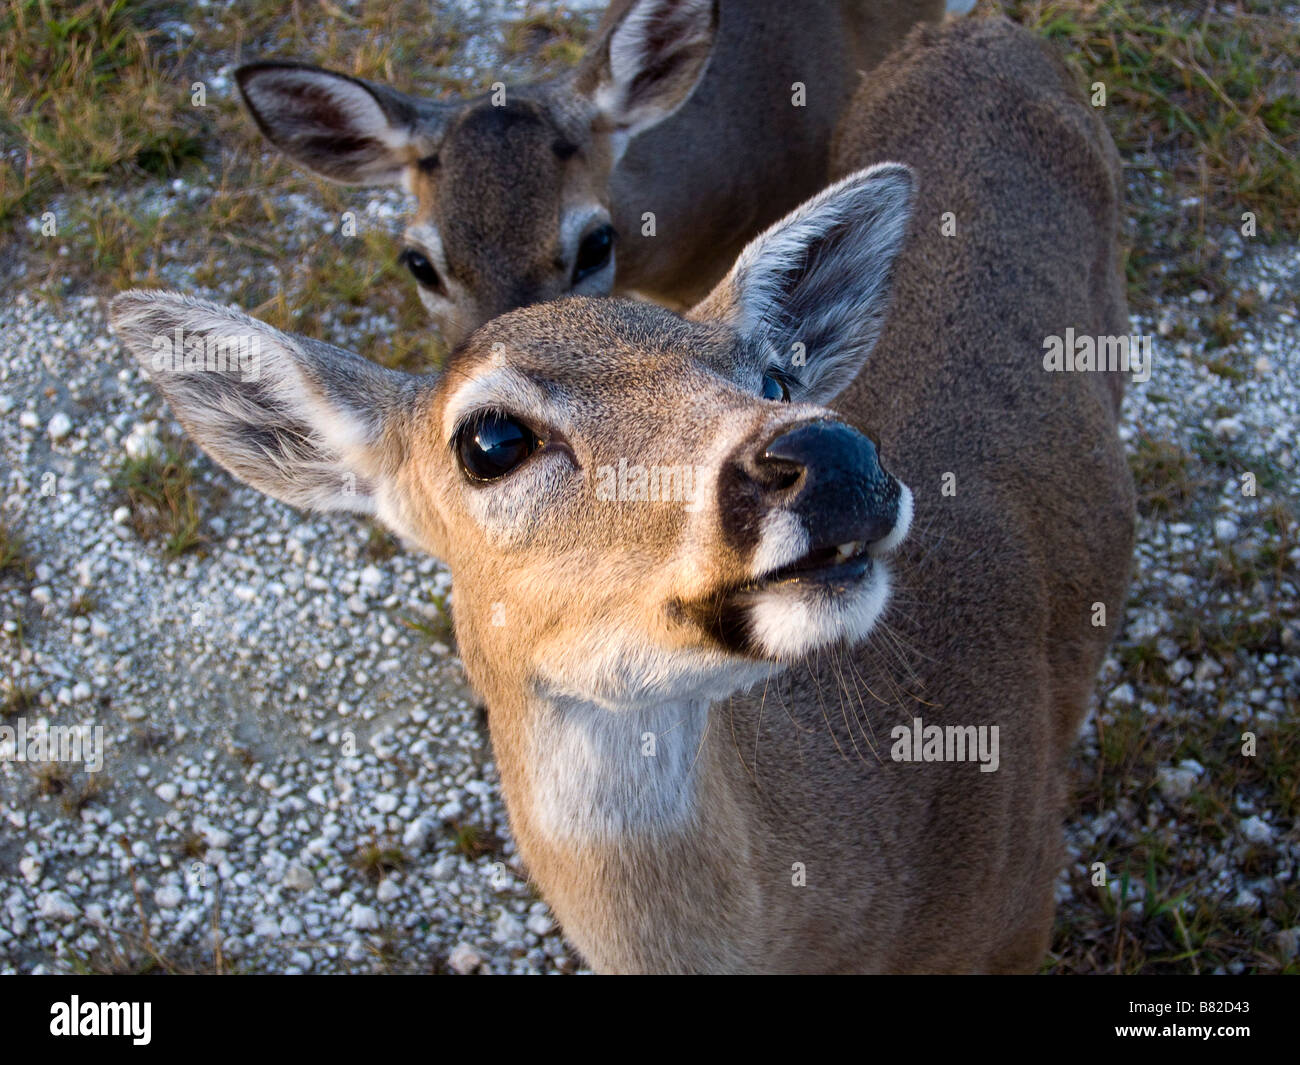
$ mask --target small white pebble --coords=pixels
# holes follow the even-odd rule
[[[458,974],[467,975],[476,971],[483,962],[482,956],[472,947],[466,943],[460,942],[451,951],[448,960],[450,967]]]
[[[379,917],[376,911],[371,907],[358,903],[353,905],[349,913],[349,924],[352,928],[363,931],[375,930],[379,928]]]
[[[1262,844],[1272,842],[1274,835],[1274,829],[1256,814],[1240,822],[1240,829],[1245,838],[1253,843]]]
[[[65,412],[57,412],[51,418],[47,426],[47,431],[51,440],[58,442],[70,435],[73,425],[71,418]]]
[[[162,909],[173,909],[180,905],[184,897],[182,890],[174,885],[164,885],[155,891],[154,896],[155,901]]]

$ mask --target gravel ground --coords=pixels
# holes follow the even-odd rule
[[[40,722],[103,725],[107,764],[99,775],[77,773],[56,794],[42,796],[37,766],[0,761],[0,966],[51,971],[148,941],[157,952],[183,966],[196,940],[216,926],[228,966],[250,970],[303,971],[485,966],[497,971],[575,968],[547,912],[518,873],[483,722],[452,652],[402,621],[434,617],[449,579],[433,561],[399,553],[378,563],[366,559],[366,528],[353,521],[307,518],[240,486],[204,463],[204,477],[223,484],[221,511],[207,516],[210,550],[169,563],[124,524],[128,513],[109,480],[125,456],[156,445],[160,404],[107,331],[98,301],[87,297],[58,315],[21,294],[0,313],[0,460],[6,521],[20,528],[36,564],[34,588],[3,589],[1,653],[10,683],[38,693]],[[92,778],[100,792],[86,802],[80,792]]]
[[[145,453],[179,430],[105,324],[103,292],[50,306],[20,263],[11,270],[0,318],[0,521],[20,534],[36,564],[33,581],[0,581],[0,689],[33,693],[27,724],[103,726],[105,769],[56,777],[0,748],[0,972],[138,969],[148,959],[180,970],[573,972],[581,967],[523,876],[510,838],[483,717],[452,648],[435,638],[450,581],[436,562],[401,552],[373,557],[367,526],[352,519],[301,515],[235,483],[204,460],[199,465],[206,551],[171,561],[135,534],[112,478],[126,456]],[[1300,692],[1300,593],[1293,576],[1257,590],[1259,611],[1284,618],[1280,649],[1223,661],[1187,650],[1178,621],[1244,605],[1196,578],[1206,558],[1227,549],[1246,559],[1270,546],[1256,500],[1244,496],[1238,475],[1204,463],[1193,472],[1220,480],[1217,504],[1166,520],[1142,519],[1131,603],[1078,748],[1076,774],[1096,773],[1099,728],[1139,705],[1167,728],[1227,719],[1266,736]],[[1157,337],[1152,380],[1129,388],[1123,431],[1192,446],[1200,433],[1271,471],[1278,496],[1300,499],[1300,327],[1296,302],[1300,247],[1263,248],[1227,233],[1230,285],[1259,301],[1235,347],[1241,379],[1215,375],[1198,325],[1209,293],[1164,301],[1157,319],[1135,318],[1133,331]],[[1248,793],[1239,794],[1236,829],[1202,855],[1196,897],[1249,914],[1296,872],[1300,836]],[[1058,888],[1064,912],[1087,886],[1091,863],[1142,832],[1158,831],[1184,851],[1185,800],[1209,768],[1188,760],[1161,768],[1156,797],[1126,798],[1067,827],[1071,859]],[[1153,647],[1173,682],[1165,699],[1125,675],[1120,656],[1133,647]],[[130,196],[140,212],[183,210],[187,199],[211,191],[182,182]],[[284,206],[306,236],[335,222],[301,196]],[[393,326],[380,318],[346,325],[325,318],[325,335],[338,343]],[[212,298],[179,255],[162,270],[165,284]],[[401,197],[382,194],[366,201],[366,219],[396,229]],[[1274,928],[1281,954],[1294,957],[1300,929]],[[1296,573],[1300,549],[1291,549],[1286,570]]]
[[[0,582],[0,695],[20,689],[36,697],[27,726],[102,725],[106,764],[101,772],[51,776],[0,745],[0,972],[137,970],[152,962],[185,971],[357,972],[361,971],[580,972],[544,903],[522,876],[508,829],[483,713],[452,650],[436,638],[449,590],[448,573],[432,560],[400,552],[373,558],[365,524],[293,512],[234,482],[204,459],[199,460],[206,550],[172,562],[130,530],[123,496],[110,482],[124,460],[183,434],[106,326],[103,294],[70,299],[54,309],[36,293],[42,270],[0,250],[10,298],[0,310],[0,521],[18,533],[36,565],[33,582]],[[79,200],[93,217],[98,203],[126,203],[138,219],[179,210],[214,193],[212,184],[179,179],[153,189],[113,190]],[[497,0],[485,5],[457,4],[468,43],[460,62],[490,69],[498,55],[477,33],[527,10],[523,0]],[[338,218],[304,195],[278,196],[289,249],[337,230]],[[406,204],[398,191],[357,192],[360,225],[400,232]],[[381,312],[348,322],[324,307],[315,322],[324,337],[342,345],[396,328]],[[224,293],[197,283],[192,248],[164,247],[160,283],[219,300]],[[235,252],[214,259],[223,285],[248,279],[265,266]],[[205,75],[211,92],[231,92],[229,64]],[[594,19],[604,0],[568,4]],[[56,216],[70,217],[73,204],[53,200]]]

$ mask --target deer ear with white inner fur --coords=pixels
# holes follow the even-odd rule
[[[862,368],[883,329],[889,306],[893,267],[904,241],[913,198],[914,179],[908,167],[888,162],[853,174],[834,184],[785,217],[747,245],[726,277],[689,315],[692,319],[724,321],[771,355],[772,367],[782,372],[795,401],[825,403],[849,384]]]
[[[315,340],[290,335],[221,305],[164,292],[134,291],[117,296],[110,310],[114,330],[145,369],[191,436],[213,459],[239,479],[277,499],[304,508],[376,514],[403,533],[402,522],[392,520],[388,489],[402,456],[400,434],[404,416],[420,393],[422,379],[388,370],[358,356]]]
[[[235,75],[245,104],[264,136],[291,159],[320,175],[344,184],[400,184],[407,167],[436,150],[453,106],[426,101],[360,79],[311,66],[284,62],[257,62],[240,67]]]
[[[575,76],[575,88],[590,99],[595,108],[597,129],[611,133],[616,159],[633,137],[670,116],[690,97],[707,67],[716,36],[718,21],[718,0],[637,0],[590,53]]]

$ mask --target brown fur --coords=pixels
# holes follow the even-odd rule
[[[865,73],[873,70],[918,22],[942,20],[945,0],[801,0],[745,0],[744,5],[724,2],[716,46],[701,83],[679,111],[635,140],[610,179],[609,197],[620,240],[616,291],[640,293],[668,305],[686,307],[698,301],[720,280],[747,241],[826,185],[830,170],[829,147],[834,130]],[[641,236],[642,211],[656,214],[657,237]],[[791,99],[795,81],[807,86],[807,106],[793,109]],[[601,25],[609,25],[631,1],[613,3]]]

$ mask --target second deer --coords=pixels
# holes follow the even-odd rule
[[[437,102],[318,68],[282,62],[252,63],[237,71],[242,97],[264,134],[292,159],[327,178],[351,184],[404,184],[417,201],[402,257],[445,338],[454,344],[483,322],[513,308],[562,296],[634,292],[681,308],[707,294],[751,237],[827,183],[831,135],[863,72],[875,66],[917,21],[942,18],[941,0],[618,0],[608,8],[586,57],[573,72],[544,81],[499,88],[465,100]]]

